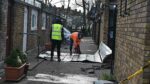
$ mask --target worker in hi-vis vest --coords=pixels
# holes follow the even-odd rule
[[[61,19],[57,18],[55,18],[54,23],[53,21],[52,27],[50,31],[50,35],[51,45],[51,59],[49,60],[53,61],[53,59],[55,47],[57,47],[57,51],[58,61],[59,63],[61,61],[60,56],[60,52],[61,44],[64,38],[63,27]]]
[[[75,53],[81,54],[80,45],[81,38],[83,37],[82,32],[73,32],[70,36],[70,55],[72,55],[72,47],[74,47]]]

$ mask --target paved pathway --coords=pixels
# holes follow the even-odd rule
[[[52,62],[48,60],[45,60],[42,62],[36,67],[28,72],[27,76],[22,80],[18,82],[8,82],[0,81],[0,84],[94,84],[92,83],[96,80],[98,80],[100,73],[100,63],[82,62],[75,62],[65,61],[57,62],[57,60],[53,62]],[[91,38],[87,37],[83,39],[81,43],[81,50],[83,54],[93,54],[95,53],[97,49],[96,48],[96,44],[95,46]],[[65,51],[62,51],[67,54],[67,47],[69,46],[65,46],[61,49]],[[65,56],[64,60],[66,58]],[[63,56],[62,57],[63,59]],[[105,71],[106,73],[106,70]]]

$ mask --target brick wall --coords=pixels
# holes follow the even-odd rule
[[[36,33],[41,37],[38,39],[37,35],[29,35],[28,38],[28,42],[27,47],[28,45],[27,50],[29,50],[34,49],[38,47],[38,41],[41,43],[39,43],[41,48],[42,47],[43,47],[45,43],[49,41],[48,39],[49,37],[48,38],[49,34],[49,30],[50,26],[49,28],[50,24],[49,26],[50,22],[49,23],[50,19],[49,21],[50,18],[48,18],[46,22],[47,24],[46,25],[46,29],[44,30],[42,30],[42,13],[47,13],[43,11],[40,11],[40,9],[32,8],[34,7],[29,7],[29,15],[28,24],[29,22],[28,27],[28,33]],[[37,10],[38,12],[38,19],[37,19],[38,21],[37,24],[38,22],[37,26],[37,30],[32,31],[31,28],[31,14],[33,9]]]
[[[104,13],[102,17],[103,17],[102,24],[103,28],[102,26],[103,30],[103,41],[106,45],[107,43],[107,41],[108,37],[107,39],[108,31],[108,26],[109,14],[108,9],[106,8]]]
[[[50,18],[51,19],[49,15],[47,13],[46,16],[46,28],[47,29],[43,30],[40,28],[40,32],[41,40],[40,38],[41,45],[43,45],[51,40],[49,40],[50,36],[49,38],[50,33],[49,35],[51,26]],[[41,21],[41,23],[42,23],[42,22]]]
[[[102,41],[107,44],[107,41],[108,37],[107,39],[108,31],[108,25],[109,15],[109,11],[108,7],[105,7],[105,8],[102,15],[101,22],[100,36],[100,43]],[[103,4],[108,3],[110,2],[107,0],[102,0],[102,2]]]
[[[6,0],[1,0],[0,3],[1,1],[0,6],[1,4],[0,10],[1,8],[0,15],[1,17],[0,18],[2,20],[4,21],[1,21],[0,26],[0,61],[3,61],[5,57],[6,53],[6,39],[7,25],[7,15],[8,1]]]
[[[33,34],[35,35],[32,34],[30,35],[28,35],[27,48],[27,50],[31,50],[32,49],[37,48],[37,44],[38,40],[37,35]],[[28,27],[28,33],[37,33],[39,31],[37,30],[32,31],[31,28],[31,16],[32,10],[35,8],[29,7],[29,12],[28,10],[29,14],[28,12],[29,17],[28,15],[29,19],[28,17],[28,24],[29,22]],[[35,9],[35,10],[39,11],[36,9]],[[39,19],[40,18],[36,19],[39,20]],[[39,17],[39,14],[38,15]],[[38,24],[39,24],[39,23],[38,22]],[[38,28],[39,28],[39,27],[38,26]]]
[[[10,19],[12,23],[11,25],[12,31],[11,30],[12,38],[12,45],[11,43],[12,48],[18,48],[22,50],[23,36],[24,35],[19,33],[23,33],[24,21],[24,10],[25,4],[20,4],[22,3],[15,2],[12,9],[12,19]],[[8,1],[6,0],[0,0],[0,20],[4,20],[0,22],[0,61],[3,61],[5,57],[6,53],[6,42],[7,26],[8,26],[7,23],[7,17]],[[42,21],[41,20],[41,15],[38,16],[38,30],[34,31],[31,31],[31,10],[34,9],[38,9],[31,6],[27,6],[29,10],[28,13],[28,33],[39,33],[39,35],[40,35],[42,39],[40,40],[41,42],[40,46],[44,46],[44,44],[46,41],[50,41],[48,39],[49,32],[47,31],[49,27],[48,26],[50,25],[47,25],[46,30],[41,30],[41,25],[40,25]],[[27,50],[29,50],[37,48],[37,36],[35,35],[28,35],[27,40]],[[50,17],[46,20],[49,21],[50,21]],[[40,11],[40,9],[37,10]],[[44,41],[43,39],[44,37]],[[48,38],[45,38],[46,37]]]
[[[43,28],[42,30],[42,28],[43,18],[42,20],[43,16],[42,18],[42,13],[46,13],[45,12],[41,12],[39,15],[39,20],[40,18],[39,23],[40,24],[39,27],[40,41],[40,44],[41,46],[45,44],[47,40],[48,36],[47,34],[47,30],[45,29],[48,29],[46,25],[44,30]]]
[[[131,74],[140,69],[140,67],[144,65],[144,62],[146,58],[147,60],[146,56],[149,57],[150,55],[145,53],[145,52],[149,53],[150,52],[150,48],[148,47],[150,42],[149,39],[149,28],[150,27],[146,28],[147,24],[147,18],[148,10],[147,12],[148,1],[150,0],[128,0],[127,11],[128,14],[124,15],[120,14],[120,2],[121,0],[116,1],[119,3],[118,8],[117,24],[116,35],[116,46],[115,65],[115,69],[114,71],[118,81],[122,80],[129,76]],[[141,74],[128,81],[128,84],[149,84],[149,76],[146,77],[145,74]],[[148,70],[146,70],[144,71],[148,73],[150,72],[149,68]],[[122,6],[123,12],[125,6]],[[125,1],[126,0],[122,0],[124,4]],[[144,81],[143,79],[144,76]]]
[[[145,63],[144,63],[145,65],[147,61],[150,61],[150,1],[148,0],[147,3],[147,21],[146,19],[147,23],[147,24],[145,28],[146,28],[145,42],[145,46],[144,55],[145,56],[144,59]],[[150,67],[146,69],[145,68],[143,77],[144,79],[143,84],[150,84]]]
[[[24,5],[23,4],[15,3],[14,6],[14,12],[13,16],[14,14],[13,22],[12,27],[13,25],[13,40],[12,38],[13,42],[13,48],[17,48],[22,49],[22,42],[23,44],[22,39],[23,35],[19,33],[22,33],[23,31],[24,16]]]

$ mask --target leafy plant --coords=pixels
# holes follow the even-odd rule
[[[19,51],[21,50],[15,49],[11,52],[10,56],[8,56],[5,60],[5,64],[6,62],[7,66],[15,67],[19,67],[20,66],[27,61],[26,55],[25,55],[21,52]]]
[[[22,63],[26,63],[27,61],[27,57],[24,53],[17,49],[16,50],[17,52],[20,59],[21,59]]]
[[[100,79],[105,80],[115,80],[114,76],[113,76],[109,74],[103,73],[102,78]]]

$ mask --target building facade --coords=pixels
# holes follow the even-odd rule
[[[0,3],[0,38],[1,36],[0,40],[0,75],[1,77],[1,72],[4,67],[1,67],[2,64],[3,66],[3,63],[6,57],[10,55],[12,50],[17,48],[18,49],[25,53],[29,54],[31,53],[35,54],[36,52],[35,58],[39,52],[39,50],[42,50],[44,46],[45,43],[49,42],[49,32],[51,24],[51,17],[52,17],[48,11],[45,9],[48,8],[45,4],[36,0],[1,0]],[[35,53],[32,52],[35,51]],[[47,8],[44,8],[45,7]]]
[[[117,22],[116,37],[116,45],[115,64],[115,74],[118,80],[121,80],[127,77],[138,70],[147,63],[150,59],[150,26],[149,28],[150,22],[149,18],[150,14],[149,8],[150,6],[150,1],[148,0],[118,0],[117,2],[119,3],[118,8]],[[149,84],[150,82],[150,68],[146,68],[145,70],[144,68],[144,73],[141,74],[128,81],[128,84]]]
[[[111,56],[110,55],[112,61],[114,61],[112,66],[112,72],[115,76],[118,82],[125,79],[129,76],[134,73],[142,67],[147,64],[150,59],[150,19],[149,21],[150,13],[150,1],[148,0],[96,0],[98,4],[97,4],[99,8],[97,9],[95,13],[97,16],[94,17],[99,17],[101,19],[97,19],[95,18],[93,21],[93,38],[98,45],[99,45],[102,40],[105,44],[106,44],[111,48],[113,52]],[[125,84],[150,84],[150,68],[144,68],[143,73],[140,74],[125,82]],[[113,10],[113,7],[117,7],[117,10]],[[104,4],[101,8],[100,4]],[[94,30],[95,31],[97,32],[95,34]]]

